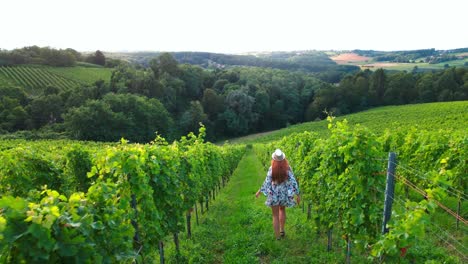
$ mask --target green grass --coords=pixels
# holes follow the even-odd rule
[[[361,124],[372,130],[377,134],[381,134],[387,129],[393,130],[402,129],[409,129],[413,127],[420,129],[431,130],[441,130],[439,129],[458,131],[465,131],[468,126],[468,101],[461,101],[457,102],[449,102],[437,103],[417,104],[398,106],[388,106],[376,108],[366,111],[338,117],[337,120],[347,119],[350,124]],[[258,143],[274,141],[291,134],[306,131],[312,131],[317,133],[322,136],[326,136],[328,133],[327,124],[329,123],[325,120],[320,121],[310,122],[295,125],[279,130],[263,133],[254,134],[247,136],[228,140],[232,143],[247,143],[254,142]]]
[[[167,249],[166,256],[169,263],[219,263],[338,263],[343,262],[344,254],[338,240],[334,250],[328,254],[326,250],[326,239],[316,234],[312,221],[308,221],[300,206],[287,209],[287,219],[285,228],[286,238],[277,242],[275,238],[272,225],[271,209],[264,205],[265,197],[255,198],[255,193],[263,182],[266,172],[253,152],[249,150],[240,162],[230,181],[211,205],[208,212],[201,216],[200,225],[193,224],[192,240],[187,239],[186,234],[181,234],[181,258],[177,259],[171,242],[166,242]],[[358,263],[363,263],[364,258],[356,256],[354,260]],[[195,215],[192,220],[195,224]]]

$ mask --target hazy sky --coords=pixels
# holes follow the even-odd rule
[[[286,0],[282,1],[270,0],[127,0],[0,0],[0,48],[9,49],[32,45],[60,48],[73,48],[80,51],[102,50],[107,51],[135,51],[140,50],[163,51],[201,51],[231,53],[255,51],[270,51],[352,49],[401,50],[430,48],[445,49],[468,47],[468,0],[460,0]]]

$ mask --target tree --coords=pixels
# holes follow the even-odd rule
[[[268,116],[269,122],[268,129],[278,128],[286,126],[288,119],[288,117],[285,111],[285,104],[283,100],[279,99],[274,102],[271,106],[270,111]]]
[[[47,124],[51,124],[63,121],[62,120],[61,116],[63,112],[63,103],[62,99],[59,95],[55,94],[47,95],[38,97],[32,100],[27,109],[30,115],[33,122],[34,128],[39,128]]]
[[[166,73],[174,77],[178,77],[180,72],[178,65],[178,63],[170,53],[165,52],[165,53],[160,54],[157,58],[152,59],[149,64],[156,78],[159,79],[162,74]]]
[[[400,72],[390,76],[389,79],[388,87],[385,92],[384,97],[384,101],[386,105],[395,104],[405,104],[416,101],[417,97],[417,91],[415,87],[415,81],[412,74],[404,72]]]
[[[306,121],[312,121],[318,119],[324,119],[327,115],[324,111],[331,111],[331,109],[337,105],[336,95],[338,89],[334,86],[328,85],[319,89],[315,92],[315,96],[313,101],[308,105],[305,115]],[[336,112],[331,114],[337,115]]]
[[[109,104],[103,101],[95,100],[90,100],[84,105],[76,108],[72,108],[68,113],[64,115],[65,125],[67,130],[73,138],[81,140],[110,141],[116,141],[124,136],[121,132],[122,129],[133,125],[128,118],[121,114],[113,112]]]
[[[86,60],[87,62],[103,66],[105,66],[106,62],[106,58],[104,54],[99,50],[97,50],[94,54],[87,57]]]
[[[18,100],[19,103],[23,106],[25,106],[27,102],[27,95],[24,89],[25,88],[20,87],[8,86],[0,86],[0,98],[7,97]]]
[[[123,137],[138,142],[148,142],[154,138],[156,132],[169,139],[173,136],[169,133],[172,128],[173,122],[169,114],[162,104],[156,99],[152,99],[130,94],[115,94],[109,93],[101,100],[89,100],[82,106],[72,109],[64,116],[66,128],[74,138],[82,140],[113,141],[117,141]]]
[[[172,76],[167,73],[163,73],[159,81],[161,85],[162,91],[162,96],[158,97],[164,105],[169,111],[175,115],[182,113],[187,107],[188,103],[186,99],[181,96],[184,86],[184,82],[181,80]]]
[[[251,124],[257,120],[258,117],[259,116],[252,112],[252,107],[254,102],[254,98],[248,95],[242,90],[235,90],[230,92],[225,99],[226,109],[223,114],[220,115],[220,119],[223,120],[226,126],[226,133],[233,135],[240,135],[248,133],[251,128]]]
[[[270,97],[265,91],[261,90],[255,93],[255,103],[252,110],[260,116],[260,117],[265,116],[267,115],[270,110]]]
[[[369,96],[371,105],[374,106],[382,105],[383,101],[383,97],[385,93],[386,87],[386,76],[384,71],[381,67],[374,72],[371,76],[369,91],[370,95]]]
[[[27,124],[26,122],[29,116],[22,106],[20,105],[19,100],[5,96],[1,96],[0,99],[0,130],[5,130],[11,132],[18,130],[25,129]]]
[[[62,50],[52,49],[48,47],[44,47],[46,48],[40,48],[40,59],[39,63],[42,64],[42,63],[53,66],[73,66],[76,62],[76,58],[73,54],[66,50]],[[31,62],[34,63],[38,63],[37,59],[39,58],[32,57],[35,61]]]
[[[199,101],[191,101],[190,104],[189,108],[183,113],[180,119],[180,125],[182,134],[186,134],[190,132],[197,132],[199,128],[199,124],[202,123],[206,123],[208,117],[204,112],[203,108]]]
[[[65,48],[65,51],[72,55],[76,61],[80,61],[82,59],[81,57],[81,53],[71,48],[67,48],[66,50]]]
[[[435,102],[437,98],[435,89],[434,84],[433,86],[434,81],[432,73],[428,73],[424,75],[416,82],[416,88],[418,92],[418,101],[423,102]]]
[[[99,50],[97,50],[94,55],[94,63],[98,65],[105,66],[106,62],[106,58],[103,53]]]
[[[203,88],[203,70],[201,67],[185,64],[180,67],[180,79],[185,83],[184,87],[183,96],[187,98],[192,100],[196,99],[198,100],[202,96]]]
[[[224,99],[216,93],[216,91],[212,89],[206,89],[204,92],[203,96],[202,101],[203,108],[208,116],[211,120],[215,120],[218,114],[223,112],[224,106]]]
[[[219,79],[214,83],[213,88],[214,90],[220,93],[223,93],[224,92],[224,88],[229,82],[228,80],[224,79]]]

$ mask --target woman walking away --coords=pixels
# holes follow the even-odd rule
[[[294,194],[298,205],[300,202],[300,198],[298,185],[293,173],[287,161],[284,153],[280,149],[276,149],[272,156],[272,161],[265,180],[263,184],[256,194],[257,199],[261,191],[267,198],[265,204],[272,208],[273,224],[276,239],[279,240],[285,236],[285,229],[284,229],[286,218],[286,214],[285,207],[291,207],[295,205]]]

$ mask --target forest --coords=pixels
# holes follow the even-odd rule
[[[468,100],[468,72],[466,67],[448,68],[441,71],[419,72],[390,72],[382,70],[345,73],[337,82],[328,82],[318,78],[316,73],[278,69],[270,67],[236,66],[221,68],[208,68],[180,62],[170,53],[162,53],[150,60],[146,66],[107,58],[100,51],[84,56],[71,50],[57,50],[35,46],[14,51],[0,51],[0,61],[5,65],[29,64],[36,63],[56,66],[84,62],[93,63],[113,68],[110,80],[100,80],[91,85],[62,88],[49,85],[35,90],[34,94],[21,86],[0,85],[0,133],[6,138],[69,138],[82,140],[117,141],[122,137],[134,142],[149,142],[158,134],[172,140],[193,131],[197,131],[201,122],[207,127],[207,140],[218,141],[252,133],[274,130],[307,121],[320,120],[331,114],[339,116],[379,106],[462,100]],[[323,76],[329,72],[320,72]]]

